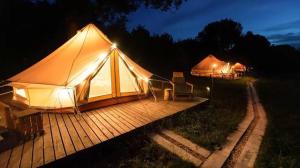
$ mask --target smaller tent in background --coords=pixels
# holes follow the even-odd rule
[[[210,54],[191,69],[191,74],[195,76],[212,77],[210,76],[217,77],[221,77],[226,76],[229,74],[231,74],[231,71],[230,64],[220,60],[215,57],[214,55]]]
[[[238,62],[236,63],[232,66],[232,70],[234,70],[236,72],[245,72],[246,70],[246,66]]]
[[[235,77],[239,77],[243,76],[246,71],[246,66],[238,62],[234,64],[231,68],[234,73],[235,73]]]

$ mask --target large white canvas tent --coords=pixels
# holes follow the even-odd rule
[[[227,63],[216,58],[214,55],[210,54],[196,65],[192,68],[191,73],[192,75],[197,76],[204,76],[208,77],[213,76],[220,76],[228,74],[232,71],[231,70],[229,63]]]
[[[83,28],[74,36],[64,44],[52,53],[37,63],[20,73],[8,79],[13,89],[14,94],[13,99],[34,108],[49,109],[74,108],[81,105],[102,100],[115,99],[123,97],[132,96],[145,95],[148,91],[148,81],[152,74],[138,65],[123,53],[92,23]]]

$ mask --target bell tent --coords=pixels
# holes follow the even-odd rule
[[[221,76],[229,73],[230,71],[230,65],[227,63],[218,59],[213,55],[210,54],[196,65],[192,68],[191,73],[192,75],[197,76],[202,76],[206,77],[215,76]]]
[[[237,62],[238,63],[236,63],[232,66],[232,70],[234,70],[236,72],[245,72],[246,70],[246,66],[242,64]]]
[[[13,100],[23,103],[29,107],[43,109],[77,109],[77,107],[83,107],[83,109],[90,109],[89,105],[94,107],[99,105],[95,102],[105,102],[105,104],[112,104],[118,102],[126,101],[134,99],[141,95],[145,95],[148,91],[148,81],[152,74],[138,65],[122,52],[93,24],[89,24],[76,33],[77,34],[48,56],[22,72],[8,79],[13,89]]]

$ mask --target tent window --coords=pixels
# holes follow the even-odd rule
[[[140,90],[137,83],[135,78],[125,64],[123,60],[119,57],[119,65],[120,87],[120,91],[121,93],[132,92],[138,92]]]
[[[96,76],[91,80],[90,87],[89,98],[101,96],[112,94],[111,76],[111,69],[110,62],[110,58],[108,58],[106,62]]]
[[[18,96],[20,96],[24,98],[26,98],[26,93],[24,89],[16,89],[15,92]]]

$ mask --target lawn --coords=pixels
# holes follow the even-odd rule
[[[267,113],[268,120],[268,124],[265,136],[262,143],[257,162],[255,167],[269,167],[273,168],[282,167],[300,167],[300,130],[300,109],[299,111],[300,80],[290,79],[260,79],[256,85],[257,90],[262,103]]]
[[[245,79],[234,80],[214,79],[213,96],[209,106],[205,109],[200,108],[191,110],[191,111],[179,114],[174,117],[170,118],[166,126],[181,135],[200,145],[205,147],[210,150],[213,150],[219,147],[226,142],[226,137],[236,129],[238,125],[243,119],[246,113],[247,99],[246,85],[249,78],[243,78]],[[211,86],[211,80],[206,78],[191,78],[192,83],[196,84],[196,94],[203,97],[207,97],[207,93],[206,86]]]

